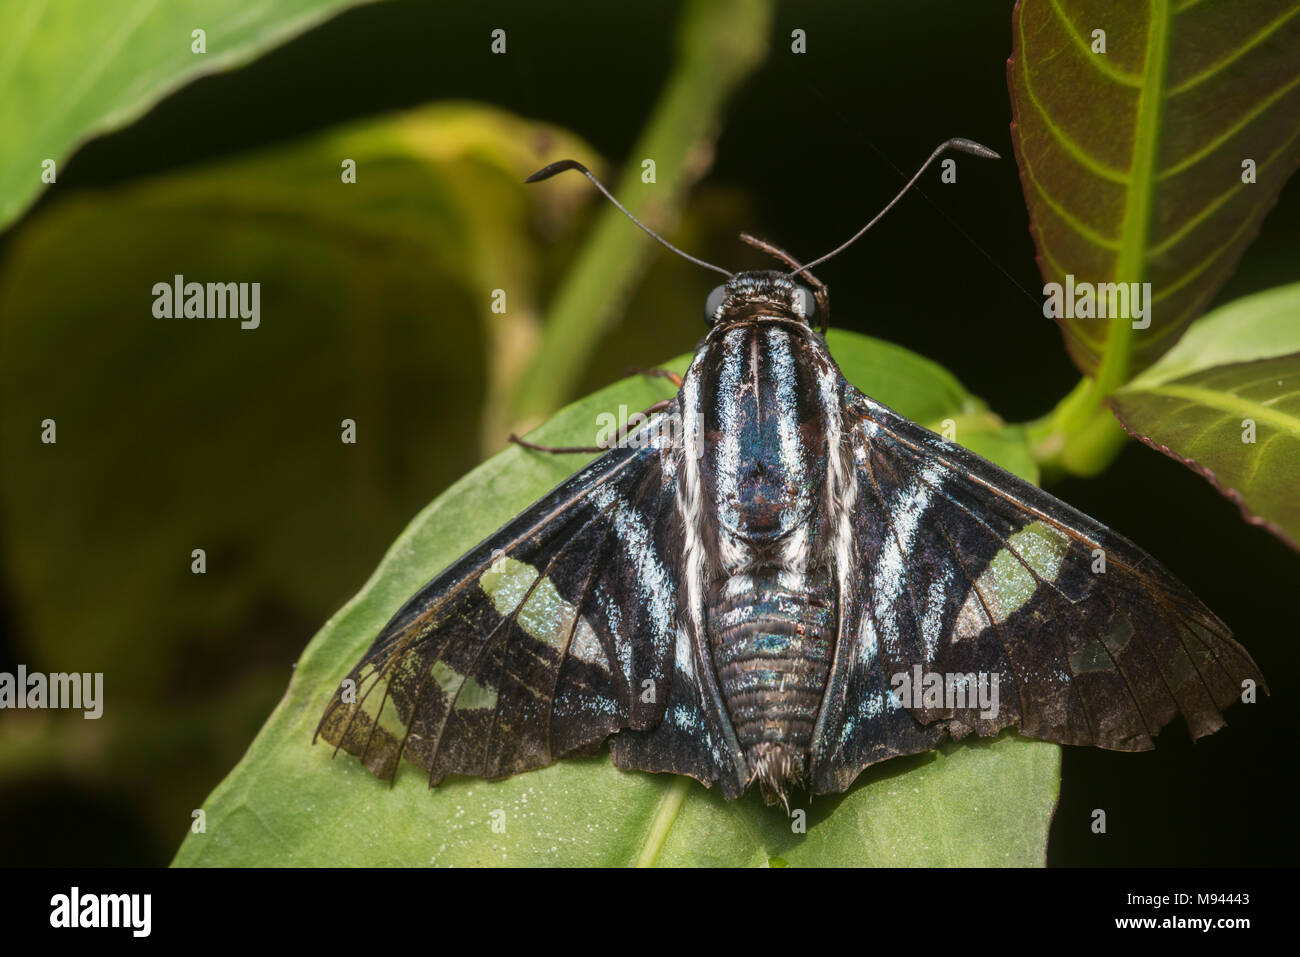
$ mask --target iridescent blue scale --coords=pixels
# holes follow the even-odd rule
[[[751,582],[754,590],[747,595],[734,587],[735,598],[726,597],[728,581],[714,588],[709,595],[707,627],[720,687],[739,742],[751,766],[757,769],[784,759],[799,776],[806,771],[805,760],[833,656],[836,619],[830,574],[792,575],[770,566],[743,577],[742,586]],[[797,580],[795,587],[780,587],[778,577]]]

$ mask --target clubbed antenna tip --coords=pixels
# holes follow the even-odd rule
[[[583,164],[571,159],[564,159],[552,163],[533,173],[525,179],[524,183],[533,183],[547,179],[561,172],[569,170],[577,170],[585,175],[590,176],[590,171]]]
[[[982,158],[993,159],[1001,159],[1000,154],[981,144],[965,138],[953,138],[947,142],[945,146],[963,151]]]

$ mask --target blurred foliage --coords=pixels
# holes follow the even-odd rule
[[[430,791],[422,769],[403,763],[391,789],[344,752],[332,763],[329,743],[308,747],[320,715],[339,682],[402,603],[433,575],[586,463],[591,456],[541,454],[515,445],[472,471],[420,513],[394,544],[363,590],[324,626],[300,659],[288,692],[245,757],[204,803],[208,830],[188,836],[175,862],[215,866],[296,865],[674,864],[763,866],[776,856],[794,865],[1041,865],[1058,788],[1059,748],[1012,735],[952,747],[871,768],[845,795],[819,798],[808,806],[807,835],[793,835],[789,820],[752,791],[736,802],[674,775],[620,772],[606,756],[564,762],[493,783],[459,776]],[[998,421],[945,370],[903,348],[834,330],[827,342],[849,381],[872,384],[874,396],[909,417],[938,426],[945,417],[959,422],[956,434],[962,443],[1031,479],[1037,473],[1021,432]],[[590,444],[600,412],[643,408],[675,391],[665,380],[635,376],[579,401],[548,420],[530,439],[553,446]],[[690,357],[681,355],[666,366],[684,372]],[[493,829],[493,812],[504,812],[504,833]]]
[[[660,231],[670,225],[687,189],[712,165],[714,145],[724,106],[735,88],[765,56],[772,12],[770,0],[688,0],[676,31],[676,60],[658,102],[631,154],[633,160],[617,182],[617,194],[632,214]],[[589,360],[600,333],[613,318],[626,290],[639,278],[654,247],[629,226],[621,211],[607,206],[550,305],[538,348],[511,396],[512,423],[520,430],[529,429],[571,395],[572,385]]]
[[[0,279],[0,308],[7,315],[0,442],[32,452],[5,458],[2,504],[11,545],[11,578],[31,601],[27,616],[36,648],[56,664],[88,670],[127,667],[133,682],[124,692],[141,700],[203,677],[158,653],[177,632],[212,637],[235,623],[309,611],[346,587],[349,578],[303,561],[301,555],[376,546],[414,494],[455,477],[473,461],[463,451],[475,433],[484,390],[486,282],[507,287],[526,309],[542,245],[525,241],[538,205],[554,216],[573,203],[573,191],[524,192],[522,173],[576,144],[550,129],[455,106],[373,123],[273,152],[103,195],[76,197],[43,217],[14,244]],[[157,319],[144,292],[175,273],[197,282],[261,276],[261,326],[244,331],[234,319]],[[248,606],[256,583],[269,584],[285,607],[258,610]],[[204,595],[204,621],[177,620],[178,610],[190,595]],[[58,444],[42,445],[32,426],[48,416],[58,423]],[[188,554],[200,546],[208,552],[208,578],[191,575]],[[340,158],[356,158],[361,173],[354,189],[340,180]],[[259,401],[267,380],[290,381],[272,408]],[[75,579],[78,602],[64,602],[74,563],[98,569]],[[385,433],[419,425],[420,441],[394,441]],[[356,445],[340,442],[344,418],[358,422]],[[84,607],[97,609],[98,627],[84,628]],[[30,509],[41,500],[64,503],[59,509]]]
[[[0,230],[7,226],[45,186],[42,164],[48,159],[56,161],[56,177],[69,153],[83,140],[136,119],[169,92],[203,74],[238,66],[344,9],[373,0],[268,0],[252,5],[240,0],[116,0],[112,3],[86,3],[81,0],[45,0],[39,3],[16,0],[0,5],[0,116],[4,117],[5,150],[0,155]],[[196,51],[195,30],[203,30],[203,52]]]

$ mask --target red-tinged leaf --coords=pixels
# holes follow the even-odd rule
[[[1058,319],[1074,363],[1089,374],[1108,364],[1114,385],[1153,362],[1173,345],[1183,328],[1203,310],[1233,270],[1300,158],[1300,1],[1272,0],[1232,3],[1203,0],[1132,0],[1123,4],[1086,0],[1019,0],[1013,19],[1014,50],[1007,67],[1014,112],[1013,137],[1044,281],[1151,283],[1149,327],[1134,329],[1129,317]],[[1246,161],[1253,162],[1254,182],[1246,182]]]

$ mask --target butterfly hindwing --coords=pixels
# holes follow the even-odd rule
[[[857,468],[852,508],[855,595],[845,604],[840,640],[813,747],[814,788],[841,791],[868,765],[886,757],[927,750],[946,733],[989,735],[1012,725],[1028,736],[1056,742],[1128,750],[1149,749],[1158,730],[1180,713],[1195,738],[1221,727],[1221,711],[1240,696],[1245,678],[1264,686],[1258,668],[1226,628],[1188,589],[1135,545],[1037,488],[845,386],[846,436]],[[952,690],[926,697],[917,678],[951,684]],[[989,696],[992,675],[998,676],[996,703]]]
[[[670,434],[648,429],[593,462],[429,582],[397,612],[335,694],[321,719],[317,735],[358,757],[375,775],[391,779],[402,756],[428,770],[431,784],[452,773],[498,778],[551,763],[561,755],[591,747],[622,728],[652,728],[661,721],[665,697],[640,694],[645,680],[668,688],[674,656],[675,572],[664,551],[679,534],[673,494],[676,453]]]
[[[724,797],[735,798],[742,794],[748,781],[740,772],[743,766],[738,751],[721,722],[725,720],[722,702],[711,695],[707,686],[699,677],[713,663],[702,657],[700,644],[692,641],[689,629],[683,626],[679,631],[672,679],[662,722],[651,730],[625,730],[613,737],[610,746],[612,760],[618,767],[654,772],[670,772],[692,777],[708,786],[719,783]]]

